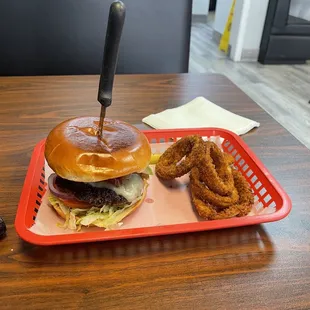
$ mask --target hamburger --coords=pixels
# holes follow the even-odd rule
[[[50,175],[48,180],[49,194],[49,202],[59,216],[66,220],[64,226],[77,231],[83,226],[96,226],[108,229],[115,227],[120,221],[133,212],[140,206],[146,196],[148,174],[150,170],[148,166],[151,158],[151,151],[149,143],[145,135],[136,128],[124,122],[105,119],[102,136],[98,139],[98,133],[99,118],[91,117],[81,117],[64,121],[53,129],[48,136],[45,145],[45,157],[48,164],[54,173]]]

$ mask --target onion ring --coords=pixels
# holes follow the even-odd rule
[[[200,160],[203,154],[204,147],[204,143],[201,137],[197,135],[190,136],[184,137],[175,143],[166,150],[160,157],[156,165],[155,170],[157,176],[163,179],[169,180],[180,177],[188,172],[195,166],[196,162]]]
[[[215,143],[207,141],[205,144],[205,152],[206,156],[205,160],[200,161],[197,166],[200,172],[200,179],[207,185],[209,189],[216,193],[220,195],[228,195],[233,193],[234,187],[234,181],[231,168],[227,160],[231,160],[221,150]]]
[[[238,192],[239,196],[238,207],[240,211],[238,215],[236,216],[246,216],[251,210],[254,203],[254,196],[252,191],[248,183],[243,175],[239,171],[235,170],[233,170],[233,174],[234,178],[235,186]]]
[[[219,208],[225,208],[231,206],[231,205],[236,203],[239,199],[238,190],[234,187],[230,195],[223,196],[218,194],[214,192],[205,185],[202,181],[200,177],[201,175],[199,170],[196,166],[191,170],[190,179],[190,184],[191,190],[197,198],[205,202],[209,202],[210,204]]]
[[[230,153],[223,152],[223,154],[225,158],[226,163],[229,165],[233,165],[235,161],[235,157],[234,159],[233,155],[229,154]]]
[[[195,190],[195,187],[193,187],[192,179],[197,177],[197,171],[193,167],[191,174],[191,194],[193,203],[198,213],[202,218],[212,220],[222,219],[229,218],[237,216],[237,217],[246,216],[250,211],[254,202],[254,198],[251,190],[249,185],[246,180],[240,172],[236,170],[232,171],[235,183],[236,189],[238,193],[239,198],[237,202],[230,205],[223,209],[224,208],[219,209],[219,207],[214,205],[209,201],[205,199],[203,200],[198,196],[200,192]],[[199,170],[198,175],[199,177]]]
[[[204,202],[192,195],[192,200],[195,207],[198,213],[202,218],[212,220],[224,219],[233,217],[238,216],[240,212],[236,205],[233,205],[227,208],[217,211],[213,206],[208,203]]]

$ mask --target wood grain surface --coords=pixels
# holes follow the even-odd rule
[[[86,115],[99,115],[99,105],[96,101],[98,81],[98,76],[0,78],[0,214],[8,225],[7,237],[0,241],[0,309],[256,309],[310,309],[310,250],[309,241],[310,219],[309,203],[310,197],[310,152],[225,77],[220,75],[185,75],[147,75],[117,76],[115,83],[114,100],[107,113],[109,117],[121,119],[133,123],[140,123],[143,116],[183,104],[198,96],[202,96],[231,111],[261,122],[261,127],[244,136],[244,140],[252,148],[292,198],[293,206],[291,214],[282,221],[263,225],[224,230],[110,242],[47,247],[34,246],[22,241],[17,235],[13,225],[21,190],[33,147],[58,123],[70,117]]]

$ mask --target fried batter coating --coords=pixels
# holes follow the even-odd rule
[[[203,183],[200,176],[201,176],[199,169],[195,167],[191,170],[190,179],[190,184],[191,190],[198,199],[209,202],[210,204],[215,206],[219,208],[225,208],[231,206],[231,205],[236,203],[239,199],[238,190],[234,186],[232,193],[229,195],[223,196],[218,194],[214,192]]]
[[[204,147],[204,143],[201,137],[197,135],[191,135],[193,136],[188,136],[181,139],[168,148],[160,157],[158,163],[156,164],[155,171],[157,176],[163,179],[169,180],[180,177],[185,174],[189,172],[200,159],[203,154]]]
[[[229,166],[230,164],[230,166],[234,164],[235,160],[235,159],[231,154],[224,152],[223,151],[224,158],[225,156],[225,161],[226,161]]]
[[[246,180],[240,172],[236,170],[233,170],[233,175],[236,189],[238,193],[239,198],[237,202],[229,205],[225,208],[221,208],[211,203],[204,195],[204,200],[200,199],[199,193],[200,192],[196,191],[191,182],[191,194],[193,203],[198,213],[202,218],[212,220],[222,219],[229,218],[237,216],[238,217],[245,216],[249,213],[254,202],[254,197],[249,185]],[[199,177],[199,170],[197,176],[197,172],[193,167],[191,174],[193,178]]]
[[[237,190],[239,195],[239,199],[238,203],[240,212],[239,212],[238,216],[246,216],[251,210],[252,206],[254,203],[254,196],[252,191],[248,183],[243,175],[239,171],[235,170],[233,170],[233,174],[234,178],[235,186]]]
[[[192,194],[192,200],[195,207],[198,213],[201,217],[205,219],[212,220],[224,219],[233,217],[238,216],[239,212],[239,209],[234,205],[231,206],[226,208],[219,211],[217,211],[215,207],[206,202],[204,202],[197,198]]]
[[[207,141],[209,142],[205,142],[205,152],[206,156],[205,160],[200,161],[197,166],[200,172],[200,178],[208,187],[212,191],[217,194],[222,195],[229,195],[233,193],[234,187],[234,181],[231,168],[227,161],[228,158],[215,143]]]

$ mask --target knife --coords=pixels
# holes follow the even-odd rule
[[[100,138],[102,137],[102,133],[104,121],[106,114],[106,108],[110,106],[112,102],[112,92],[114,79],[118,57],[119,51],[119,46],[123,27],[125,19],[126,9],[124,3],[120,1],[116,1],[111,4],[110,8],[107,28],[105,42],[103,59],[101,72],[98,93],[98,100],[101,105],[100,118],[99,124],[98,137]]]

